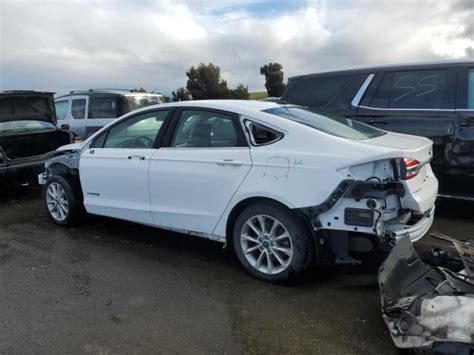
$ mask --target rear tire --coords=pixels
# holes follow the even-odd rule
[[[66,178],[60,175],[52,175],[47,181],[43,189],[43,199],[48,216],[53,222],[59,225],[68,226],[74,225],[78,220],[83,210],[82,205],[82,195],[80,191],[80,186],[70,178]]]
[[[233,244],[235,252],[240,262],[249,273],[262,280],[278,283],[286,282],[301,275],[312,260],[314,255],[314,247],[311,234],[302,222],[292,211],[277,204],[266,202],[254,204],[246,208],[238,217],[233,227]]]

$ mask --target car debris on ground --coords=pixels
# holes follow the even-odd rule
[[[474,347],[474,240],[460,241],[439,233],[433,232],[432,237],[449,241],[453,243],[459,257],[452,256],[448,253],[437,250],[432,251],[430,257],[423,261],[416,252],[411,241],[407,237],[400,240],[394,248],[382,266],[379,273],[379,283],[382,306],[383,317],[396,347],[400,348],[427,351],[434,353],[453,354],[472,354]]]

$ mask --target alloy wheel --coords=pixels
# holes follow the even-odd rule
[[[64,221],[67,217],[69,213],[69,204],[66,192],[60,184],[56,182],[52,182],[47,188],[46,199],[48,209],[52,217],[56,220],[60,222]]]
[[[252,267],[262,273],[270,275],[277,274],[285,270],[290,265],[293,255],[293,246],[290,235],[285,227],[280,221],[273,217],[266,215],[257,215],[248,219],[242,228],[240,238],[241,246],[245,257]]]

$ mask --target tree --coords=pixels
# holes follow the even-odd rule
[[[172,92],[172,101],[176,102],[179,101],[187,101],[191,99],[189,91],[183,87],[182,87]]]
[[[165,95],[163,95],[162,98],[166,104],[167,103],[168,103],[172,101],[172,100],[169,96]]]
[[[132,89],[131,92],[145,93],[148,91],[142,87],[140,87],[138,88]]]
[[[270,63],[261,67],[260,70],[261,75],[264,75],[266,81],[265,85],[267,92],[270,97],[280,97],[283,93],[285,89],[285,85],[283,82],[284,76],[284,72],[282,71],[283,67],[278,63]]]
[[[194,100],[211,99],[221,99],[229,97],[229,90],[227,86],[227,82],[220,77],[220,68],[214,64],[210,63],[207,65],[200,63],[196,69],[193,65],[186,73],[188,77],[187,84],[187,88]]]
[[[248,87],[244,86],[243,84],[239,84],[236,88],[237,89],[233,89],[229,90],[229,98],[231,99],[248,100],[249,98],[249,96]]]

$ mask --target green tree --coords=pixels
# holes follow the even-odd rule
[[[231,99],[248,100],[249,98],[249,96],[248,87],[244,86],[243,84],[240,84],[234,89],[229,90],[229,98]]]
[[[286,87],[283,82],[284,78],[284,72],[282,71],[283,67],[278,63],[270,63],[261,67],[260,70],[261,75],[264,75],[266,80],[265,85],[267,92],[270,97],[280,97],[283,93]]]
[[[132,89],[131,92],[145,93],[148,91],[142,87],[140,87],[138,88]]]
[[[172,98],[171,100],[175,102],[180,101],[187,101],[191,99],[190,94],[190,93],[186,88],[182,87],[180,88],[179,88],[175,91],[172,92]]]
[[[187,84],[187,88],[194,100],[211,99],[221,99],[229,97],[229,90],[227,86],[227,82],[220,77],[220,68],[212,63],[206,64],[201,63],[196,67],[192,67],[185,73],[188,77]]]

